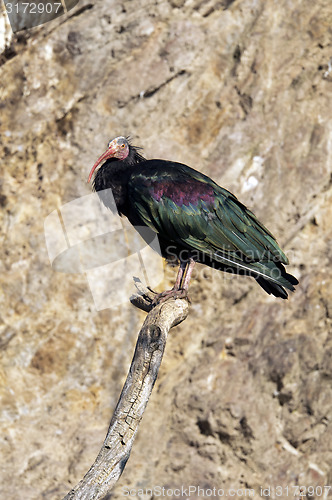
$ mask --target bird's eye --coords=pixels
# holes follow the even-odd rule
[[[125,144],[123,144],[122,143],[121,148],[124,148],[125,146]]]

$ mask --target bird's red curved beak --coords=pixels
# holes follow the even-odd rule
[[[115,149],[114,145],[111,145],[98,159],[93,166],[90,172],[88,179],[88,183],[90,182],[93,174],[95,170],[100,164],[102,162],[110,158],[114,155],[115,151]]]

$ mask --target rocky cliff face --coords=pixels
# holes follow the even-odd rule
[[[183,487],[255,489],[280,486],[285,499],[287,485],[324,486],[332,482],[331,391],[332,365],[331,310],[332,298],[332,213],[331,209],[332,135],[331,107],[332,91],[332,8],[330,0],[310,0],[139,1],[81,1],[70,13],[45,25],[12,36],[2,16],[0,148],[1,300],[0,324],[1,386],[1,497],[21,499],[60,499],[87,471],[102,442],[132,356],[136,336],[144,315],[128,304],[96,312],[84,274],[59,274],[50,267],[44,237],[44,220],[49,213],[66,203],[91,192],[85,180],[93,163],[113,136],[130,134],[147,156],[179,160],[208,174],[246,203],[276,236],[291,260],[290,270],[301,282],[287,302],[269,297],[250,278],[231,277],[199,267],[191,288],[192,307],[188,319],[171,333],[160,375],[139,431],[130,460],[112,498],[123,498],[126,488]],[[175,271],[169,268],[161,290],[174,278]],[[307,498],[320,498],[319,488]]]

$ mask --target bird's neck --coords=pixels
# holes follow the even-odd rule
[[[125,208],[127,199],[127,185],[130,177],[137,164],[145,160],[145,158],[140,155],[135,148],[131,148],[128,157],[123,160],[119,160],[112,158],[106,161],[98,171],[95,177],[93,185],[95,191],[102,191],[108,189],[110,189],[114,199],[118,212],[121,214],[126,212]],[[105,205],[112,209],[111,202],[107,203],[108,196],[100,196]]]

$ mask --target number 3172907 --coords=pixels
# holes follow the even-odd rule
[[[33,14],[41,14],[46,13],[50,14],[52,13],[56,14],[62,6],[62,2],[46,3],[22,2],[13,3],[5,2],[6,8],[8,14],[14,13]]]

